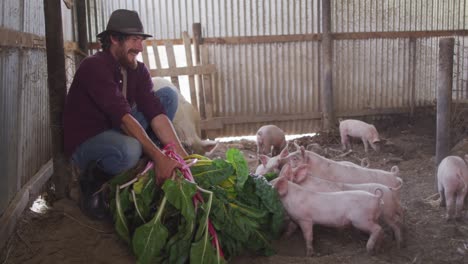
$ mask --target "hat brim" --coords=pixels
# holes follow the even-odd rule
[[[147,38],[151,38],[154,36],[141,32],[137,32],[131,31],[133,32],[118,30],[120,31],[112,30],[106,30],[96,35],[96,37],[100,38],[104,36],[104,35],[108,33],[113,32],[121,33],[127,35],[135,35],[142,36]]]

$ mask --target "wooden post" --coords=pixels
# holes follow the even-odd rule
[[[88,41],[87,36],[86,15],[86,0],[76,0],[76,8],[78,39],[78,43],[79,49],[85,53],[86,54],[88,54]]]
[[[414,117],[415,101],[416,81],[416,70],[417,66],[416,55],[416,39],[414,38],[410,38],[410,48],[409,52],[411,72],[410,76],[411,80],[410,87],[410,103],[409,101],[410,107],[410,117]]]
[[[188,34],[189,33],[185,31],[182,33],[182,37],[186,55],[186,59],[187,65],[188,67],[192,67],[194,64],[193,65],[192,52],[192,46],[190,38]],[[195,83],[195,79],[194,75],[188,75],[190,94],[191,104],[198,110],[197,93]]]
[[[53,164],[54,172],[52,178],[55,188],[55,193],[57,200],[66,196],[66,189],[70,179],[67,169],[67,162],[64,154],[63,139],[62,115],[66,96],[66,82],[65,61],[63,35],[61,11],[61,0],[44,0],[45,24],[47,65],[50,112],[51,131],[53,150]]]
[[[321,47],[323,56],[322,89],[322,99],[323,127],[324,131],[330,131],[333,127],[335,125],[335,121],[333,105],[333,98],[332,75],[332,66],[333,42],[331,32],[331,5],[330,0],[322,0],[322,38]]]
[[[439,40],[439,62],[438,67],[437,102],[437,125],[436,148],[436,165],[439,165],[442,159],[446,157],[449,153],[450,147],[450,128],[452,92],[454,44],[454,38],[444,38]]]
[[[200,55],[200,44],[202,44],[202,39],[201,24],[199,23],[194,23],[193,26],[193,34],[194,56],[194,61],[195,65],[200,65],[200,60],[201,62]],[[200,115],[202,119],[206,119],[205,108],[204,97],[204,93],[202,85],[202,76],[198,75],[195,76],[195,81],[197,89],[197,99],[199,110]]]
[[[177,67],[176,62],[173,44],[172,41],[168,40],[165,40],[164,43],[166,50],[167,57],[169,66],[169,68],[175,68]],[[171,81],[177,88],[180,92],[180,88],[178,76],[177,75],[175,76],[171,76],[170,75]]]

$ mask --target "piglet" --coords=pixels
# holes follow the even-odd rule
[[[279,172],[282,166],[283,165],[287,162],[285,159],[289,154],[288,150],[286,149],[289,147],[285,146],[279,155],[272,157],[271,158],[266,155],[259,155],[259,159],[261,163],[257,166],[255,173],[257,175],[263,175],[267,173],[274,172]]]
[[[298,150],[287,155],[281,162],[287,162],[294,168],[295,168],[301,165],[305,165],[309,166],[310,171],[319,177],[328,180],[338,182],[359,184],[360,183],[379,183],[387,186],[396,188],[400,186],[401,180],[398,176],[399,174],[399,168],[395,165],[390,172],[377,169],[370,169],[355,165],[351,166],[338,162],[326,158],[309,151],[306,151],[303,146],[297,146]]]
[[[309,171],[308,165],[302,165],[294,169],[287,169],[283,170],[283,177],[287,177],[291,181],[298,184],[308,190],[319,192],[333,192],[340,191],[359,190],[371,193],[375,193],[378,188],[384,193],[382,199],[384,203],[382,216],[381,216],[385,223],[391,227],[396,240],[397,248],[400,248],[402,239],[401,234],[401,224],[403,220],[403,213],[398,194],[403,183],[400,179],[400,185],[396,188],[388,187],[378,183],[372,183],[350,184],[326,180],[321,178]]]
[[[373,194],[363,191],[330,192],[326,193],[309,191],[290,181],[285,177],[281,177],[273,184],[274,188],[278,191],[281,201],[291,220],[301,227],[306,244],[306,256],[313,256],[313,225],[317,224],[334,227],[343,227],[351,225],[358,229],[371,234],[366,246],[368,253],[373,253],[377,242],[379,242],[383,235],[382,227],[378,223],[378,219],[381,213],[382,201],[382,191],[380,190]],[[288,169],[289,164],[286,164],[281,171]]]
[[[447,220],[458,219],[461,217],[461,213],[464,204],[464,200],[468,190],[468,167],[466,162],[468,162],[468,155],[464,155],[464,160],[457,156],[447,156],[439,164],[437,173],[438,189],[441,199],[441,207],[447,206],[446,214]]]
[[[274,125],[265,125],[260,128],[256,133],[257,147],[257,155],[261,154],[266,155],[277,156],[281,151],[281,150],[285,148],[287,144],[286,145],[285,135],[282,129]]]
[[[378,145],[375,144],[380,141],[378,133],[374,125],[368,124],[362,121],[358,120],[350,119],[340,121],[339,126],[341,141],[344,151],[347,147],[351,147],[348,136],[361,138],[361,139],[364,144],[365,152],[368,153],[368,144],[370,144],[372,148],[376,151],[380,150],[379,149]]]

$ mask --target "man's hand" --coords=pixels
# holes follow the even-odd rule
[[[156,183],[158,184],[162,184],[164,183],[166,179],[171,178],[174,176],[176,167],[177,168],[182,168],[183,165],[177,161],[165,155],[161,157],[156,161],[154,161],[154,167],[156,178]]]

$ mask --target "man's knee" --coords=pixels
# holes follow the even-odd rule
[[[131,137],[127,137],[115,146],[116,155],[112,155],[106,160],[102,160],[104,169],[108,173],[113,175],[118,174],[135,166],[140,158],[142,154],[142,146],[135,138]]]

